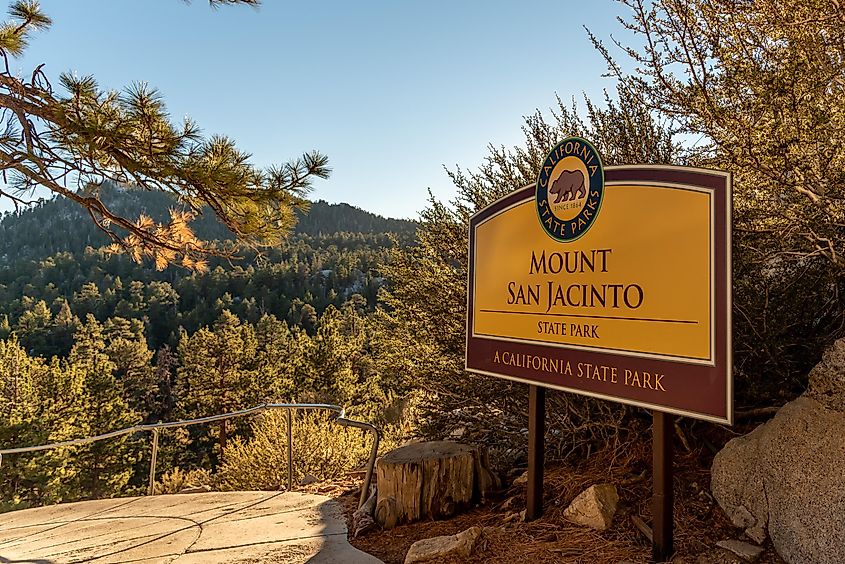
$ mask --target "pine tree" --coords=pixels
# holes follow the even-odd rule
[[[41,359],[31,357],[13,340],[0,342],[0,374],[2,378],[2,409],[0,415],[0,440],[4,445],[27,446],[59,441],[79,437],[84,429],[83,379],[77,371],[67,371],[57,358],[47,364]],[[73,483],[78,475],[78,465],[73,456],[74,449],[59,449],[4,457],[0,477],[3,505],[9,508],[18,508],[40,503],[55,503],[79,498],[79,493]]]
[[[148,257],[159,270],[174,262],[193,269],[206,270],[208,253],[232,254],[209,246],[195,235],[190,223],[205,207],[243,241],[253,245],[275,245],[295,222],[295,209],[307,206],[303,196],[314,178],[328,177],[327,158],[315,151],[280,166],[258,169],[231,139],[221,136],[203,137],[197,124],[186,118],[180,125],[172,122],[159,92],[139,82],[121,92],[103,91],[92,76],[77,77],[69,72],[60,76],[61,90],[54,89],[41,66],[22,76],[12,72],[9,57],[20,57],[36,32],[48,29],[52,23],[36,0],[17,0],[10,5],[9,20],[0,29],[0,52],[6,64],[0,75],[0,105],[4,110],[0,149],[1,167],[9,182],[0,194],[20,206],[29,205],[28,195],[38,186],[87,209],[98,228],[110,238],[109,253],[126,253],[137,262]],[[181,202],[166,221],[156,221],[142,212],[135,218],[111,208],[100,195],[105,183],[134,185],[142,189],[173,194]],[[258,4],[257,0],[212,0],[212,4]]]
[[[296,349],[296,336],[284,321],[280,321],[271,315],[264,315],[258,322],[255,329],[256,333],[257,347],[255,365],[258,369],[256,373],[256,382],[259,390],[264,390],[266,395],[261,400],[269,402],[294,402],[295,385],[294,380]]]
[[[72,312],[70,306],[65,298],[61,297],[54,300],[53,309],[57,311],[53,318],[48,339],[48,349],[40,354],[47,356],[55,356],[64,357],[68,355],[73,344],[74,335],[80,325],[80,321]]]
[[[37,444],[40,434],[35,427],[40,404],[37,371],[43,369],[43,362],[30,358],[14,337],[10,341],[0,341],[0,444],[6,445],[23,446]],[[27,460],[12,455],[3,459],[2,473],[0,473],[0,491],[4,500],[0,507],[11,508],[33,501],[36,496],[32,491],[37,488],[35,478],[26,474]]]
[[[230,311],[224,311],[217,320],[212,329],[203,328],[189,337],[183,336],[177,348],[181,362],[177,372],[180,404],[185,414],[190,417],[200,417],[214,415],[249,407],[261,391],[256,387],[256,370],[254,366],[257,344],[254,330],[250,324],[240,322]],[[221,455],[226,445],[228,429],[228,421],[221,421],[217,426],[218,431],[217,438]]]
[[[305,303],[303,304],[299,313],[299,317],[298,322],[309,335],[313,335],[315,333],[318,321],[317,311],[311,303],[307,294],[305,297]]]
[[[345,405],[355,396],[357,380],[354,363],[360,353],[360,334],[352,331],[340,311],[333,306],[329,306],[320,318],[316,332],[306,350],[306,362],[304,373],[300,371],[298,384],[300,388],[311,391],[314,401]]]
[[[31,373],[37,368],[38,361],[31,359],[15,338],[0,341],[0,390],[3,400],[0,404],[0,421],[10,422],[16,420],[27,419],[34,413],[37,406],[37,384]]]
[[[88,281],[83,284],[79,291],[74,294],[73,299],[73,308],[76,314],[83,318],[87,317],[88,314],[93,314],[98,320],[101,316],[101,310],[103,303],[102,297],[99,289],[96,283],[92,281]]]
[[[10,335],[12,330],[9,321],[8,315],[4,314],[0,318],[0,340],[6,340]]]
[[[19,319],[15,328],[15,332],[22,344],[27,350],[36,355],[43,355],[49,352],[48,342],[50,330],[52,323],[52,315],[46,303],[42,300],[38,300],[31,309],[23,313]]]
[[[86,436],[96,435],[131,426],[139,422],[139,418],[126,402],[121,383],[114,376],[115,366],[107,354],[101,325],[90,314],[85,323],[76,334],[75,343],[66,364],[68,371],[80,372],[83,382],[83,413],[81,430]],[[132,468],[138,457],[139,445],[133,437],[124,436],[79,447],[73,461],[79,470],[73,484],[81,497],[93,499],[112,496],[120,493],[131,477]]]
[[[803,392],[807,381],[802,376],[818,361],[824,348],[841,332],[845,259],[845,107],[845,5],[835,0],[761,0],[752,2],[700,0],[680,2],[673,0],[623,0],[629,11],[620,18],[638,47],[624,49],[622,56],[633,65],[617,65],[608,49],[596,40],[618,82],[655,112],[669,117],[677,131],[695,141],[690,157],[699,165],[727,170],[733,174],[733,225],[734,357],[738,400],[745,405],[771,405]],[[636,68],[636,74],[625,73],[624,68]]]
[[[179,300],[179,293],[167,282],[151,281],[147,287],[148,317],[148,332],[152,346],[159,346],[167,341],[172,332],[176,329]]]
[[[158,350],[155,356],[154,379],[157,384],[158,390],[155,403],[157,410],[151,413],[149,417],[150,421],[168,421],[176,408],[177,400],[175,392],[175,386],[176,368],[178,364],[178,359],[176,354],[171,350],[169,346],[165,345]]]
[[[141,416],[145,422],[150,420],[150,415],[159,410],[156,404],[158,385],[152,364],[153,354],[148,347],[145,339],[143,322],[137,319],[129,320],[118,317],[108,318],[103,327],[103,337],[106,343],[105,352],[114,366],[114,376],[121,383],[126,399],[132,410]]]

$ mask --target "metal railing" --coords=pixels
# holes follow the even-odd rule
[[[154,490],[159,433],[163,429],[176,428],[209,423],[257,414],[268,410],[281,409],[285,410],[287,415],[288,477],[288,492],[293,490],[293,463],[292,412],[299,410],[325,410],[334,413],[333,422],[343,426],[362,429],[373,434],[373,443],[369,456],[364,482],[359,501],[359,508],[368,497],[380,439],[380,432],[376,427],[368,423],[347,419],[344,410],[339,406],[328,404],[304,404],[266,403],[245,410],[188,420],[138,425],[94,436],[35,446],[0,449],[0,466],[4,455],[35,452],[63,447],[81,445],[134,433],[150,431],[152,435],[151,456],[149,478],[148,495],[154,495]]]

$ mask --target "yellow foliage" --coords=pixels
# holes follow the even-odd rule
[[[210,486],[214,483],[211,475],[206,469],[195,469],[187,471],[182,471],[177,467],[161,476],[161,479],[154,484],[154,492],[156,495],[167,494],[176,494],[188,487]]]
[[[347,428],[333,422],[330,414],[317,412],[295,414],[293,421],[293,483],[295,488],[306,474],[310,474],[322,480],[340,477],[344,472],[363,466],[368,459],[372,443],[372,435],[359,429]],[[283,490],[287,488],[287,429],[286,414],[282,412],[267,412],[252,425],[253,437],[247,441],[236,439],[227,446],[224,453],[224,462],[217,472],[217,484],[221,490]],[[389,446],[390,441],[383,441],[383,447]]]

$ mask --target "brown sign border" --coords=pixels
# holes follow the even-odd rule
[[[472,335],[474,289],[475,229],[479,223],[518,203],[534,197],[535,186],[531,185],[517,190],[482,209],[469,219],[469,254],[465,369],[472,372],[560,390],[678,415],[720,423],[733,424],[732,346],[731,341],[731,226],[732,205],[731,174],[716,170],[658,165],[625,165],[605,168],[605,185],[643,184],[682,189],[686,187],[710,191],[713,199],[715,295],[714,314],[715,353],[712,365],[693,364],[687,362],[629,356],[615,353],[522,342],[506,342]],[[577,380],[578,387],[564,386],[555,382],[555,375],[516,366],[492,363],[494,352],[505,347],[512,354],[566,359],[572,363],[612,364],[620,369],[642,370],[671,375],[671,381],[678,379],[694,381],[698,385],[675,388],[659,401],[655,401],[653,391],[583,378]],[[619,389],[627,393],[619,396]]]

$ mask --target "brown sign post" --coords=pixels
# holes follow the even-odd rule
[[[732,422],[730,254],[731,175],[718,171],[668,166],[634,165],[603,168],[597,151],[585,139],[569,138],[555,146],[544,161],[536,185],[521,188],[479,211],[470,219],[466,369],[529,384],[529,469],[527,519],[541,516],[544,419],[544,388],[552,388],[646,408],[654,412],[654,560],[668,559],[672,552],[671,440],[674,414],[727,424]]]

